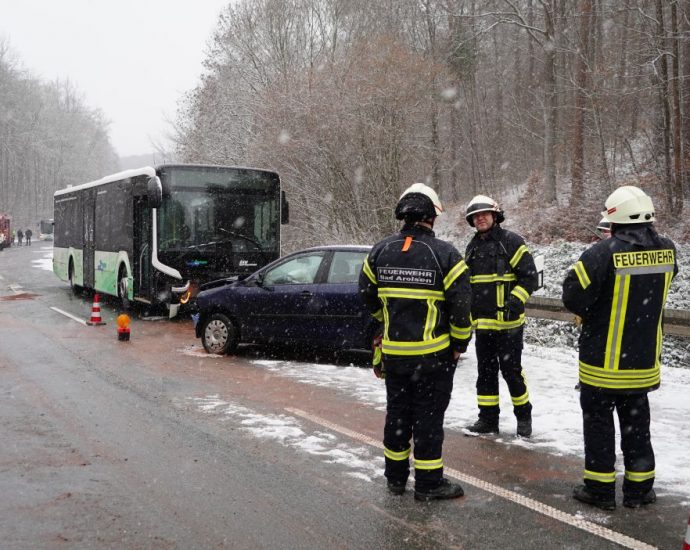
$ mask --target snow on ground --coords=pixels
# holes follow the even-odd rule
[[[582,418],[578,393],[574,388],[577,381],[577,356],[575,351],[537,347],[528,345],[522,358],[533,407],[534,435],[529,441],[515,436],[515,421],[506,384],[501,380],[501,406],[500,435],[489,437],[499,445],[531,448],[557,456],[583,457]],[[199,410],[220,415],[225,420],[238,425],[254,436],[270,439],[303,452],[320,456],[325,461],[347,466],[347,475],[370,481],[381,476],[383,466],[379,450],[353,446],[353,442],[325,432],[313,431],[300,419],[287,415],[263,415],[223,400],[218,395],[192,399]],[[680,494],[690,500],[690,467],[684,442],[690,441],[690,405],[686,397],[690,392],[690,369],[667,369],[663,372],[661,389],[649,394],[652,417],[652,440],[656,457],[656,488],[659,495]],[[385,411],[386,394],[384,382],[375,378],[370,369],[278,360],[253,360],[253,364],[276,375],[291,378],[301,383],[331,388],[378,410]],[[446,415],[445,426],[448,431],[463,432],[464,426],[476,420],[477,410],[475,393],[476,357],[471,347],[459,363],[456,373],[452,398]],[[617,466],[620,478],[624,469],[620,455]],[[462,470],[462,464],[448,463],[452,467]],[[580,481],[573,478],[573,485]]]
[[[190,399],[199,409],[207,413],[220,415],[223,420],[237,424],[248,433],[257,438],[271,440],[306,453],[317,456],[327,463],[337,464],[345,468],[346,475],[370,482],[383,476],[384,461],[382,456],[375,455],[369,447],[354,447],[350,441],[341,441],[339,437],[330,432],[314,431],[304,427],[301,420],[288,415],[261,415],[245,407],[222,400],[216,395]]]
[[[38,259],[32,261],[32,266],[39,269],[47,270],[52,272],[53,270],[52,257],[53,259],[53,247],[51,246],[49,247],[43,246],[36,250],[31,251],[38,254],[42,254],[42,257]]]

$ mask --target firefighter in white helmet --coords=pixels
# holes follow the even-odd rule
[[[475,433],[499,433],[499,370],[507,383],[517,421],[517,434],[522,437],[530,437],[532,432],[532,407],[521,363],[525,303],[538,284],[538,276],[534,261],[522,237],[513,232],[503,229],[500,225],[504,220],[504,213],[492,198],[479,194],[469,202],[466,213],[466,221],[478,231],[467,246],[465,258],[470,270],[472,293],[472,315],[476,333],[475,341],[478,365],[477,394],[479,417],[477,421],[465,429]]]
[[[359,280],[360,292],[367,307],[375,317],[384,322],[381,352],[387,395],[387,411],[384,432],[385,475],[390,492],[399,496],[404,493],[409,473],[409,456],[414,453],[415,479],[415,499],[423,501],[456,498],[463,495],[463,487],[444,478],[442,453],[444,415],[450,399],[457,359],[467,348],[471,335],[469,275],[461,254],[450,244],[435,237],[432,229],[436,218],[442,211],[442,205],[432,188],[416,182],[402,194],[395,210],[396,219],[405,221],[401,231],[375,244],[366,259]]]
[[[618,416],[624,461],[623,506],[634,508],[654,503],[657,499],[654,491],[655,463],[650,434],[650,412],[647,394],[660,386],[660,362],[663,309],[671,281],[677,272],[676,251],[673,241],[658,235],[654,228],[655,212],[651,198],[638,187],[625,186],[617,189],[605,200],[606,211],[601,214],[611,225],[612,237],[598,242],[586,250],[568,273],[563,285],[563,302],[568,309],[583,319],[582,330],[579,340],[579,376],[585,450],[584,484],[576,486],[573,493],[575,499],[605,510],[615,510],[616,453],[614,408]]]

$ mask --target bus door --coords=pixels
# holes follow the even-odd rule
[[[148,300],[151,294],[152,277],[151,260],[152,253],[151,248],[152,220],[152,212],[145,197],[138,197],[134,196],[134,203],[133,261],[134,295]]]
[[[96,227],[95,218],[95,214],[96,194],[94,189],[88,189],[84,194],[84,211],[83,223],[84,235],[83,258],[83,268],[84,286],[88,288],[94,288],[95,279],[94,274],[95,238],[95,231]]]

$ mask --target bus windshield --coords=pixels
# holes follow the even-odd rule
[[[186,167],[168,166],[160,173],[165,195],[162,204],[158,211],[158,247],[161,252],[188,249],[203,249],[207,247],[222,247],[226,245],[236,252],[250,252],[273,253],[279,250],[280,192],[278,175],[270,172],[238,168]]]

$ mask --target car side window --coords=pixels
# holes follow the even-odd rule
[[[336,251],[330,266],[327,278],[327,283],[357,283],[364,259],[367,253],[356,251]]]
[[[268,285],[302,284],[313,284],[323,257],[323,253],[318,254],[302,255],[287,261],[272,269],[266,272],[263,280],[263,284]]]

